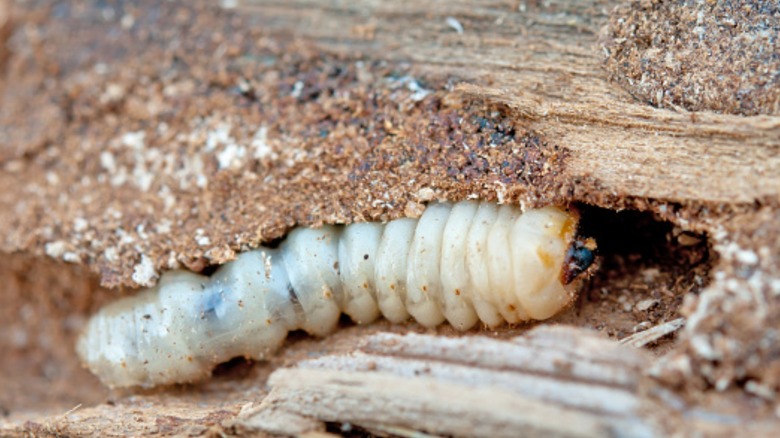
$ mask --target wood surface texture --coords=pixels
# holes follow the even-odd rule
[[[346,423],[371,431],[413,435],[415,431],[444,436],[487,436],[634,437],[663,436],[671,432],[708,433],[719,428],[723,435],[748,429],[757,434],[770,433],[773,423],[729,423],[729,417],[716,409],[702,409],[691,406],[671,392],[648,387],[646,364],[652,359],[646,352],[619,344],[587,330],[559,326],[538,328],[521,337],[501,341],[479,337],[452,339],[433,336],[379,334],[363,339],[356,352],[302,361],[294,367],[277,370],[269,378],[270,392],[260,405],[245,410],[237,420],[236,427],[286,435],[292,435],[325,429],[325,422]]]
[[[416,69],[459,77],[464,81],[455,88],[468,96],[506,104],[533,129],[572,152],[566,175],[573,181],[583,181],[609,194],[674,201],[745,203],[780,195],[780,116],[749,117],[657,109],[635,99],[607,79],[599,37],[608,14],[618,1],[546,1],[543,8],[536,2],[499,1],[481,2],[440,0],[428,2],[403,1],[397,2],[361,1],[329,4],[303,1],[277,2],[248,1],[238,6],[241,13],[252,14],[256,24],[274,33],[289,34],[312,40],[328,50],[345,53],[360,52],[388,60],[410,62]],[[464,28],[462,35],[447,25],[446,18],[455,16]]]
[[[728,114],[686,111],[664,100],[662,109],[636,99],[606,70],[608,24],[619,1],[569,0],[530,1],[228,0],[220,2],[0,1],[0,186],[0,249],[8,259],[0,269],[10,280],[0,299],[10,327],[1,336],[0,435],[226,435],[287,434],[313,437],[358,430],[394,436],[517,436],[563,436],[768,435],[780,428],[780,116]],[[602,253],[604,267],[581,300],[556,321],[610,333],[609,341],[583,329],[510,327],[477,336],[437,327],[437,335],[364,335],[375,331],[421,332],[417,325],[350,327],[326,340],[297,337],[278,357],[244,372],[241,363],[213,383],[134,394],[108,392],[80,367],[70,344],[89,313],[133,287],[153,285],[164,270],[180,268],[201,271],[233,259],[237,253],[282,238],[291,227],[420,216],[426,202],[476,199],[532,205],[574,203],[594,217],[613,220],[600,231],[607,237],[622,217],[637,221],[633,232],[616,237],[627,241],[658,224],[669,228],[654,238],[681,259],[650,260],[655,247],[633,253]],[[639,211],[633,216],[617,216],[625,208]],[[719,90],[703,90],[709,100]]]

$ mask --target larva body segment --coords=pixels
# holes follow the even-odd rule
[[[372,322],[380,316],[376,298],[375,273],[375,261],[383,230],[382,224],[368,223],[358,223],[345,228],[339,243],[339,268],[345,294],[345,298],[342,309],[351,319],[360,324]]]
[[[490,288],[489,290],[497,299],[499,312],[507,322],[512,323],[528,320],[528,314],[520,303],[515,293],[515,282],[513,276],[512,249],[509,243],[511,227],[519,213],[516,209],[499,208],[495,222],[488,232],[487,247],[487,265]]]
[[[224,349],[231,357],[244,355],[263,356],[273,352],[284,340],[288,332],[303,325],[302,314],[296,302],[289,297],[288,278],[283,259],[276,250],[248,252],[230,264],[225,264],[210,278],[200,277],[199,282],[204,285],[203,292],[198,294],[202,299],[197,316],[189,330],[195,335],[187,339],[187,343],[194,346],[194,356],[204,361],[212,352]]]
[[[469,274],[466,265],[466,238],[473,218],[478,206],[476,202],[462,202],[454,205],[444,228],[444,239],[441,252],[441,265],[442,295],[443,303],[448,322],[455,327],[462,330],[475,324],[479,320],[470,294],[464,293],[471,287]]]
[[[480,319],[492,328],[504,322],[490,288],[489,273],[487,254],[487,242],[488,234],[497,217],[497,206],[487,203],[480,203],[466,237],[467,244],[465,256],[469,275],[471,279],[470,284],[475,309]]]
[[[406,307],[411,316],[423,326],[434,327],[442,323],[445,319],[442,308],[440,272],[439,268],[443,233],[451,206],[447,204],[433,204],[428,207],[418,222],[409,253],[407,272],[406,299]]]
[[[576,286],[568,283],[569,269],[585,270],[580,260],[592,261],[592,242],[574,247],[577,215],[554,206],[522,212],[518,207],[468,201],[454,204],[430,204],[420,219],[400,219],[384,224],[368,223],[293,230],[277,249],[262,248],[241,254],[236,260],[219,267],[211,277],[180,271],[165,273],[157,286],[109,305],[92,317],[78,343],[78,351],[85,364],[106,384],[113,387],[145,386],[195,381],[207,376],[215,365],[238,356],[259,359],[267,358],[281,345],[289,331],[300,329],[321,337],[334,330],[342,311],[359,323],[369,323],[381,315],[396,323],[411,317],[429,328],[445,321],[465,331],[480,320],[489,326],[548,318],[570,303]]]
[[[341,311],[337,302],[344,302],[343,291],[338,272],[338,243],[341,231],[340,227],[324,226],[318,229],[299,228],[292,231],[280,249],[280,253],[289,277],[288,292],[292,301],[296,304],[301,323],[298,327],[315,336],[323,336],[329,333],[336,327]]]
[[[412,243],[417,222],[415,219],[404,218],[392,221],[385,225],[375,262],[375,278],[377,282],[377,289],[378,305],[381,312],[391,322],[399,323],[409,319],[409,314],[405,306],[406,298],[406,273],[409,254],[408,250]]]

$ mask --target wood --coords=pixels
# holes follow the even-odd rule
[[[483,117],[493,107],[556,154],[545,155],[539,173],[552,169],[548,202],[585,202],[614,210],[630,207],[649,210],[687,231],[704,231],[715,243],[710,287],[684,309],[689,325],[670,312],[666,323],[624,339],[623,345],[571,328],[539,330],[513,340],[382,335],[368,338],[354,354],[333,354],[277,371],[269,381],[272,395],[264,399],[265,372],[293,359],[274,359],[255,380],[236,380],[148,395],[104,397],[90,378],[70,371],[59,381],[93,397],[80,409],[42,410],[0,421],[0,434],[113,435],[267,433],[325,436],[326,422],[349,422],[370,431],[413,437],[425,432],[460,436],[516,434],[576,436],[631,435],[768,435],[777,430],[778,347],[769,340],[780,314],[777,293],[780,275],[780,117],[732,115],[652,108],[607,80],[598,38],[617,0],[477,1],[238,1],[227,11],[177,2],[149,3],[125,11],[135,22],[108,18],[105,2],[72,3],[77,6],[35,10],[32,2],[13,2],[20,14],[7,14],[12,2],[0,0],[0,62],[4,70],[0,183],[25,189],[0,193],[0,224],[7,232],[1,249],[39,260],[45,256],[87,266],[111,287],[153,281],[155,272],[140,268],[143,282],[132,279],[135,268],[201,267],[231,259],[237,251],[277,238],[293,225],[399,217],[436,198],[502,198],[489,184],[501,180],[497,164],[465,180],[447,175],[447,159],[464,158],[449,139],[426,127],[453,118]],[[333,85],[316,63],[320,54],[327,67],[350,68],[359,63],[400,66],[417,80],[444,84],[428,102],[394,101],[383,69],[369,70],[369,80],[333,81],[364,93],[298,101],[284,88],[312,74],[317,88]],[[232,123],[235,146],[249,145],[262,127],[272,127],[261,145],[293,163],[241,160],[237,169],[218,169],[215,150],[205,153],[204,143],[219,121]],[[69,335],[87,313],[86,304],[64,315],[59,298],[42,285],[19,296],[45,297],[56,303],[34,315]],[[36,361],[64,370],[79,368],[70,343],[55,339],[48,347],[7,344],[9,356],[57,351]],[[629,346],[644,346],[678,330],[682,339],[669,355],[659,358]],[[506,188],[515,202],[527,202],[535,171]],[[115,166],[161,190],[111,184]],[[29,370],[49,397],[50,378],[22,359],[6,375]],[[512,153],[529,145],[514,140],[498,159],[533,165],[534,158]],[[86,303],[106,302],[116,294],[92,285],[78,296]],[[277,47],[304,55],[263,66],[263,55]],[[40,264],[27,263],[7,277],[40,278]],[[258,95],[243,96],[238,78],[256,79]],[[299,127],[328,120],[329,139]],[[298,342],[299,352],[319,353],[321,344]],[[63,283],[64,268],[38,282]],[[357,117],[373,130],[360,131],[350,124]],[[377,130],[383,140],[378,146],[367,141]],[[153,167],[161,155],[170,166]],[[757,413],[760,398],[770,406]],[[198,125],[208,114],[215,123]]]
[[[242,427],[289,436],[325,427],[315,422],[345,422],[367,429],[389,430],[400,429],[455,436],[624,436],[641,437],[664,436],[669,430],[711,431],[727,418],[716,410],[689,412],[684,402],[669,392],[654,390],[653,395],[642,390],[650,358],[647,353],[604,338],[587,330],[562,326],[536,328],[525,336],[506,341],[477,337],[452,339],[433,336],[380,334],[366,338],[358,352],[326,356],[301,362],[294,367],[277,370],[268,380],[272,390],[260,406],[243,413],[236,423]],[[743,424],[731,425],[731,431],[741,427],[754,427],[757,432],[772,430],[773,422],[751,425]]]
[[[460,76],[464,82],[455,89],[469,97],[504,103],[525,119],[529,127],[544,134],[552,142],[572,152],[567,170],[569,180],[600,189],[606,194],[673,201],[748,203],[780,194],[780,116],[749,117],[657,109],[636,101],[617,85],[608,82],[597,37],[616,1],[546,2],[547,10],[531,2],[499,1],[473,3],[468,1],[394,2],[359,1],[327,4],[302,0],[286,2],[262,1],[243,1],[238,8],[271,34],[291,34],[314,42],[327,50],[345,53],[359,51],[373,57],[410,63],[419,71],[432,74]],[[446,23],[447,17],[457,17],[465,31],[460,35]]]
[[[621,344],[630,346],[636,348],[640,348],[651,344],[668,335],[675,332],[685,325],[685,318],[678,318],[626,337],[620,340]]]
[[[588,332],[569,328],[541,328],[513,341],[501,341],[479,337],[452,339],[432,336],[379,334],[367,339],[359,352],[304,361],[295,368],[277,370],[268,381],[273,389],[257,410],[246,414],[246,423],[268,432],[287,434],[301,433],[301,422],[290,421],[287,429],[279,429],[278,415],[267,415],[268,409],[333,422],[347,422],[366,428],[403,428],[453,436],[546,436],[589,437],[612,435],[653,436],[657,427],[652,422],[639,418],[640,399],[636,395],[641,364],[648,360],[643,352],[620,346]],[[559,343],[564,338],[570,342]]]

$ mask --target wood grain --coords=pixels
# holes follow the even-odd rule
[[[657,109],[636,100],[606,77],[598,36],[615,1],[544,2],[544,7],[533,2],[497,1],[476,3],[467,1],[395,2],[358,1],[346,3],[301,1],[281,2],[255,0],[241,2],[239,8],[272,35],[285,34],[313,41],[325,50],[344,53],[363,52],[375,58],[408,62],[422,73],[457,77],[461,82],[455,90],[466,95],[506,104],[525,120],[530,128],[547,135],[548,140],[572,152],[567,172],[570,180],[615,196],[629,196],[679,202],[749,203],[764,198],[776,198],[780,193],[780,117],[765,116],[749,117]],[[447,25],[448,16],[457,19],[465,29],[462,35]]]
[[[8,425],[18,434],[183,433],[189,424],[254,435],[259,430],[295,434],[325,430],[324,422],[351,421],[373,431],[412,435],[418,430],[463,435],[501,433],[501,427],[515,427],[530,434],[595,435],[618,431],[680,434],[767,435],[776,430],[777,347],[763,338],[772,335],[780,306],[775,298],[780,256],[777,207],[780,200],[780,117],[750,117],[650,107],[607,79],[598,38],[616,1],[322,1],[240,1],[228,12],[202,2],[144,2],[110,18],[104,1],[73,2],[73,6],[35,10],[34,2],[13,2],[20,11],[0,27],[0,41],[10,42],[1,53],[4,129],[10,133],[0,151],[4,186],[0,221],[7,233],[3,250],[59,258],[90,267],[112,286],[127,284],[139,260],[154,260],[156,268],[184,266],[194,269],[228,260],[238,251],[281,236],[293,225],[398,217],[406,207],[440,197],[492,196],[504,154],[471,179],[442,178],[449,163],[467,155],[428,125],[467,131],[487,108],[502,108],[492,127],[509,120],[528,131],[531,142],[562,149],[561,160],[542,163],[554,169],[554,181],[572,190],[557,199],[589,202],[614,210],[628,206],[654,209],[677,203],[693,216],[747,206],[733,218],[716,217],[703,228],[714,241],[713,282],[682,315],[699,316],[697,325],[682,327],[676,353],[660,359],[575,332],[505,341],[483,338],[379,337],[368,340],[356,354],[329,356],[278,372],[272,380],[273,394],[259,409],[242,410],[234,430],[221,422],[232,420],[239,408],[221,411],[226,402],[247,403],[236,391],[221,393],[212,405],[186,401],[177,407],[153,395],[140,411],[131,402],[87,407],[55,421]],[[214,153],[202,153],[206,136],[228,121],[237,144],[249,144],[259,127],[269,127],[267,147],[299,159],[295,167],[261,161],[235,170],[218,168]],[[412,103],[387,81],[391,68],[438,85],[429,101]],[[205,188],[173,184],[177,166],[147,169],[147,161],[162,154],[172,163],[205,162]],[[101,168],[102,151],[114,153],[121,168],[158,181],[147,193],[131,185],[109,185],[115,172]],[[337,92],[323,98],[296,99],[290,91],[298,81],[310,83],[312,93],[335,87]],[[666,361],[679,379],[650,380],[647,368]],[[638,346],[677,326],[661,325],[658,330],[625,340]],[[772,406],[758,413],[750,388]],[[491,130],[468,138],[474,146],[497,132]],[[240,92],[244,73],[255,88],[245,95]],[[138,150],[123,141],[147,135]],[[329,78],[330,69],[348,72],[342,81]],[[76,394],[87,388],[77,379],[70,381]],[[375,209],[372,202],[389,198],[395,202]],[[500,153],[527,146],[517,142]],[[182,147],[173,139],[194,139]],[[515,181],[515,195],[527,188]],[[29,295],[52,293],[43,287]],[[212,246],[197,246],[205,236]],[[724,392],[711,389],[725,381]],[[720,413],[707,406],[727,406]],[[385,142],[369,143],[378,134]]]
[[[777,422],[748,423],[713,408],[692,407],[672,393],[657,387],[648,391],[647,372],[651,358],[648,353],[604,338],[588,330],[563,326],[542,326],[509,341],[480,337],[449,338],[425,335],[378,334],[366,338],[357,352],[329,355],[301,362],[294,367],[276,370],[268,380],[272,390],[260,405],[241,414],[235,423],[246,429],[288,435],[323,429],[326,422],[345,422],[369,430],[405,430],[451,436],[542,436],[585,437],[596,436],[641,437],[663,436],[672,430],[694,433],[733,433],[746,427],[756,434],[768,433]]]
[[[639,416],[643,402],[637,394],[641,365],[648,359],[642,351],[623,347],[589,332],[565,327],[539,328],[526,337],[500,341],[481,337],[445,338],[432,336],[379,334],[366,339],[360,351],[352,354],[327,356],[299,363],[296,368],[277,370],[268,381],[273,390],[258,409],[246,414],[247,424],[268,432],[287,434],[303,432],[301,422],[291,421],[288,429],[280,428],[276,418],[284,413],[333,422],[348,422],[370,429],[404,428],[454,436],[547,436],[590,437],[610,435],[635,436],[654,436],[658,429],[652,420]]]

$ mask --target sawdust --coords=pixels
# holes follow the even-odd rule
[[[780,218],[775,208],[765,207],[755,214],[735,216],[714,238],[713,242],[722,259],[713,275],[715,283],[698,297],[685,304],[681,311],[688,317],[685,341],[679,349],[661,362],[655,372],[661,379],[678,386],[690,386],[702,389],[713,388],[721,392],[734,386],[744,387],[748,391],[779,406],[776,397],[780,384],[780,348],[777,321],[780,321],[780,303],[777,298],[780,293],[778,253],[780,249],[780,233],[777,228]]]
[[[655,106],[667,108],[681,107],[691,111],[711,111],[745,115],[780,114],[780,57],[780,8],[776,2],[758,1],[693,1],[633,0],[618,7],[611,15],[604,42],[607,57],[606,66],[612,80],[622,85],[635,97]]]
[[[460,101],[447,92],[450,85],[444,78],[416,79],[405,65],[324,55],[306,46],[263,40],[257,32],[239,33],[214,28],[198,38],[169,37],[173,42],[166,47],[150,46],[132,65],[112,66],[103,56],[103,50],[120,51],[149,43],[131,33],[109,48],[96,43],[74,63],[72,55],[58,53],[56,41],[17,43],[15,57],[26,69],[12,76],[14,94],[7,96],[5,127],[43,136],[35,121],[25,117],[37,103],[17,94],[35,95],[42,83],[57,83],[45,97],[61,103],[68,125],[51,124],[57,141],[38,139],[47,146],[32,148],[27,136],[8,139],[0,182],[17,185],[24,192],[0,195],[0,225],[9,230],[0,243],[5,252],[23,250],[89,266],[100,274],[103,286],[154,284],[160,269],[186,268],[197,270],[232,259],[237,252],[280,237],[292,226],[393,219],[420,210],[424,201],[474,198],[511,202],[525,199],[529,205],[567,202],[554,173],[565,163],[565,154],[536,134],[516,125],[501,106]],[[90,25],[75,31],[71,45],[117,27],[87,20]],[[186,12],[193,21],[212,12],[197,14],[184,6],[159,18],[160,33]],[[58,67],[54,77],[31,60],[40,58]],[[56,34],[56,22],[47,31]]]

